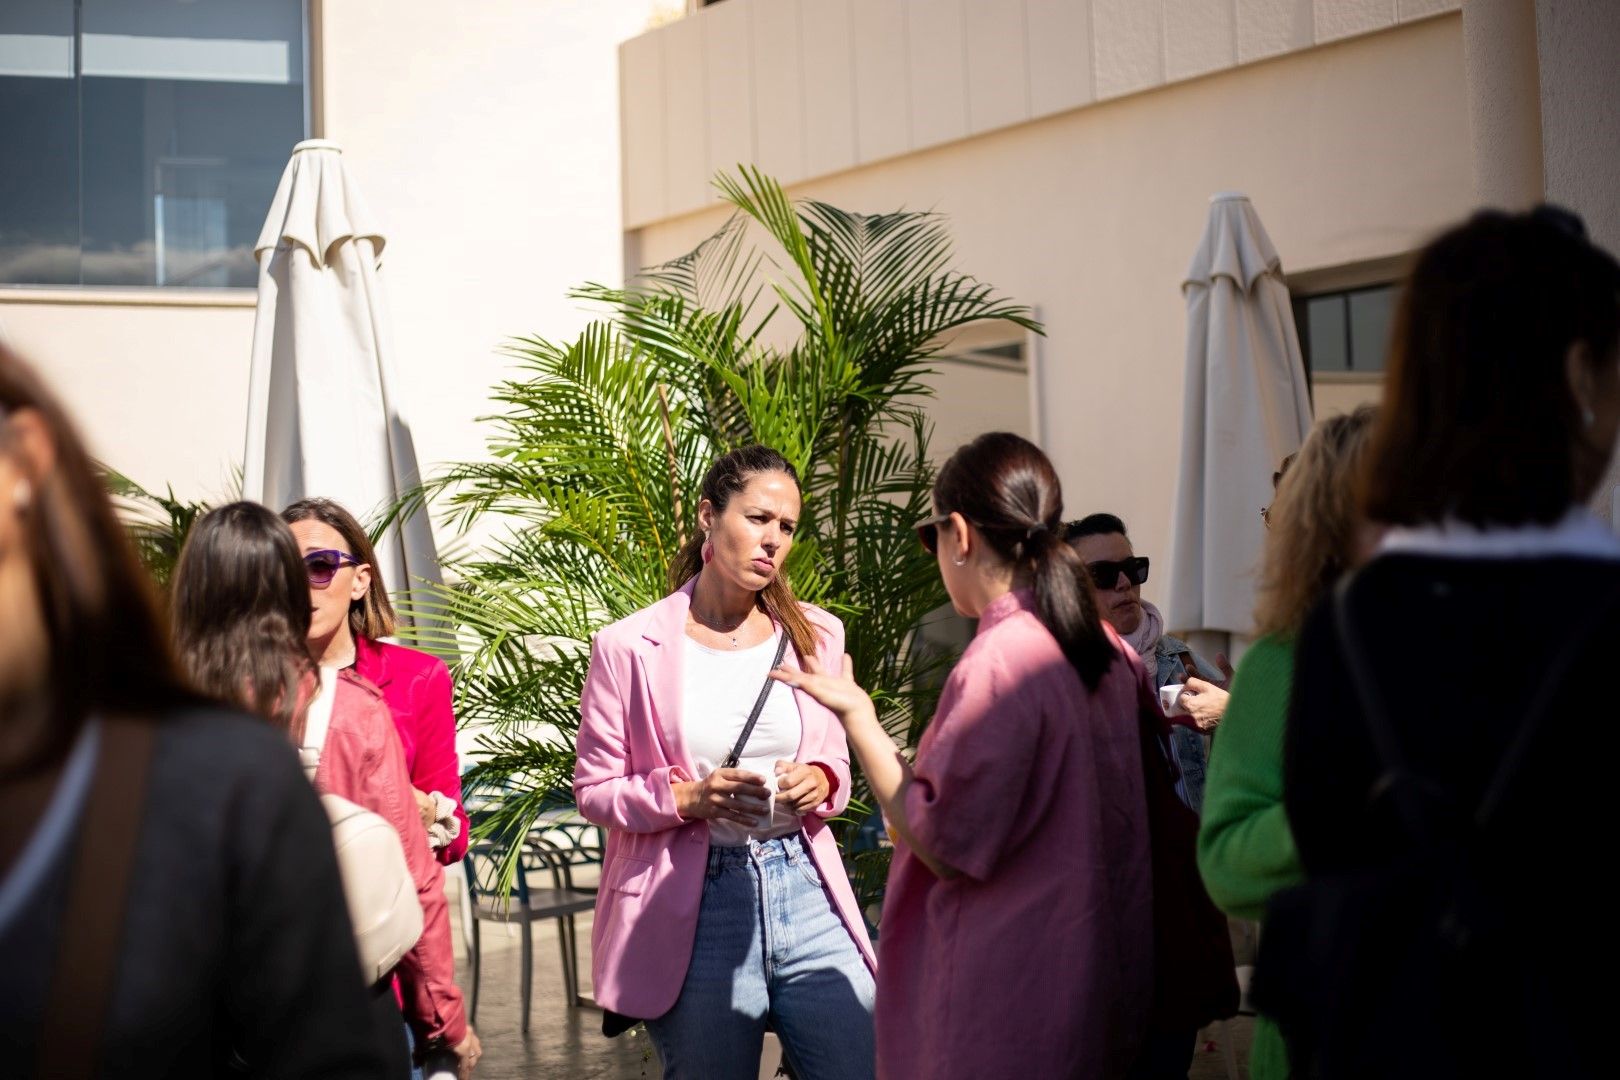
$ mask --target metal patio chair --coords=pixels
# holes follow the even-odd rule
[[[565,995],[570,1007],[593,1004],[579,994],[576,914],[594,909],[595,892],[575,888],[567,855],[547,841],[531,838],[522,841],[519,866],[509,890],[500,888],[499,869],[507,849],[498,843],[476,842],[470,846],[463,862],[473,914],[469,1019],[476,1019],[481,963],[480,923],[519,924],[521,932],[521,1031],[528,1033],[532,992],[532,923],[549,918],[557,922]],[[531,883],[531,875],[550,880],[548,886]]]

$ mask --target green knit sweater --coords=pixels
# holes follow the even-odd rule
[[[1303,875],[1283,803],[1284,771],[1284,738],[1295,657],[1292,641],[1269,636],[1257,640],[1246,652],[1234,676],[1228,706],[1213,741],[1198,842],[1198,864],[1212,900],[1229,915],[1259,921],[1272,893],[1302,881]],[[1285,1080],[1289,1073],[1284,1042],[1274,1025],[1261,1016],[1256,1021],[1250,1057],[1251,1080]]]

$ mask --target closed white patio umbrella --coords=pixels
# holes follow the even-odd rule
[[[253,339],[243,494],[276,510],[302,497],[323,496],[339,501],[365,522],[420,480],[411,429],[401,411],[380,268],[384,236],[345,169],[338,145],[313,139],[297,145],[284,172],[255,250],[259,265],[257,312]],[[427,515],[419,512],[387,531],[377,545],[378,566],[391,590],[398,592],[441,577]]]
[[[1313,423],[1303,359],[1278,256],[1249,199],[1238,192],[1213,195],[1204,234],[1182,286],[1188,304],[1183,439],[1172,530],[1169,623],[1178,630],[1251,635],[1264,526],[1260,510],[1272,500],[1271,478],[1284,458],[1298,449]]]

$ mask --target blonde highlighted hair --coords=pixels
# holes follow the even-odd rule
[[[1316,603],[1355,562],[1358,538],[1363,520],[1358,501],[1369,433],[1377,411],[1371,406],[1363,406],[1349,414],[1330,417],[1317,423],[1279,483],[1270,511],[1255,618],[1259,634],[1290,637],[1297,632]]]

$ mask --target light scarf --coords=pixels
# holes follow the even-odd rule
[[[1136,630],[1129,634],[1121,634],[1122,639],[1133,648],[1151,673],[1157,674],[1156,648],[1165,631],[1164,619],[1158,609],[1148,601],[1142,599],[1143,619]]]

